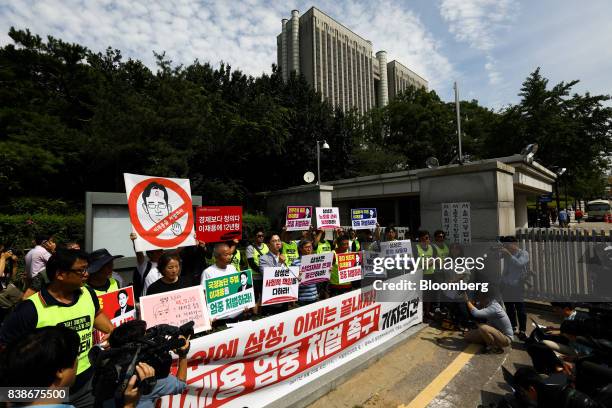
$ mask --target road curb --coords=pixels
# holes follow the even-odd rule
[[[306,407],[330,392],[359,372],[365,369],[373,364],[381,358],[393,347],[407,340],[427,326],[427,325],[420,323],[394,337],[388,341],[339,367],[296,390],[284,396],[280,399],[270,404],[266,405],[266,408],[297,408]]]

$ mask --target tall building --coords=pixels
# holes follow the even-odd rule
[[[345,110],[356,108],[361,114],[376,106],[385,106],[389,100],[412,84],[427,88],[427,81],[395,60],[388,63],[386,51],[378,51],[373,57],[372,42],[363,38],[313,6],[301,17],[298,10],[292,10],[291,19],[283,19],[281,32],[277,37],[277,64],[281,70],[283,79],[287,80],[291,71],[303,75],[313,88],[334,106]]]

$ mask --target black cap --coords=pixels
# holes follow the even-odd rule
[[[114,256],[109,253],[108,250],[103,248],[104,249],[99,249],[94,251],[89,254],[89,260],[88,272],[91,274],[97,273],[102,267],[111,261],[115,259],[123,257],[123,255]]]

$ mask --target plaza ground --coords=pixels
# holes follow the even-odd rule
[[[531,361],[522,342],[514,341],[510,351],[503,354],[483,354],[481,346],[466,344],[459,333],[423,325],[422,329],[416,334],[388,352],[377,361],[309,406],[311,408],[372,408],[376,407],[391,408],[453,408],[488,407],[510,391],[503,380],[501,369],[502,365],[513,372],[522,365],[530,365]],[[559,320],[549,312],[531,307],[528,314],[542,324],[552,325]],[[527,331],[531,330],[530,323]]]

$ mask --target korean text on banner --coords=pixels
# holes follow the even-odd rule
[[[262,299],[262,305],[267,305],[290,302],[298,300],[299,282],[298,278],[299,274],[299,267],[295,266],[288,267],[282,266],[280,267],[265,267],[263,271],[264,273]]]
[[[365,229],[372,229],[376,228],[377,222],[377,210],[374,208],[360,208],[358,209],[351,209],[351,217],[352,227],[354,230]]]
[[[300,284],[311,284],[330,280],[330,271],[333,260],[333,253],[329,251],[329,253],[305,255],[301,257],[300,273]]]
[[[307,230],[311,227],[312,217],[312,206],[287,206],[286,221],[287,231],[294,231]]]
[[[204,291],[202,287],[199,285],[191,287],[163,293],[140,297],[140,304],[141,318],[146,321],[148,326],[150,327],[160,324],[168,324],[176,326],[180,326],[192,320],[195,322],[194,331],[199,332],[211,329],[210,320],[206,305]]]
[[[213,207],[209,206],[207,207],[198,207],[196,210],[196,237],[199,241],[206,242],[216,242],[227,241],[235,239],[241,239],[242,235],[242,206],[217,206]]]
[[[188,179],[178,179],[144,176],[124,173],[124,178],[128,203],[129,212],[133,230],[137,237],[135,241],[135,249],[139,252],[162,248],[172,248],[195,245],[193,230],[194,221],[191,196],[190,183]]]
[[[397,240],[393,241],[380,242],[381,254],[379,254],[383,257],[393,257],[393,258],[397,255],[404,255],[402,254],[412,255],[412,248],[410,240]]]
[[[375,271],[374,264],[376,259],[381,257],[381,253],[376,251],[366,251],[362,251],[362,269],[363,277],[373,277],[379,279],[387,277],[387,268],[376,268],[379,270]]]
[[[350,292],[282,313],[192,340],[187,378],[187,390],[181,395],[164,397],[161,402],[161,408],[215,407],[259,407],[282,401],[287,395],[313,382],[398,336],[410,327],[422,321],[422,311],[419,291],[407,291],[400,301],[379,302],[376,291],[364,289]],[[406,275],[392,279],[397,282],[401,279],[417,282],[418,276]]]
[[[345,253],[341,253],[337,254],[338,269],[339,283],[346,283],[363,279],[362,278],[361,259],[361,252],[349,252]]]
[[[206,293],[206,300],[211,318],[219,318],[247,308],[251,308],[255,306],[255,297],[253,288],[252,271],[249,269],[244,271],[229,274],[218,277],[207,279],[205,283]]]
[[[333,229],[340,228],[340,224],[339,211],[337,207],[316,207],[317,228],[322,229]]]
[[[130,320],[135,320],[136,314],[134,305],[135,303],[133,288],[134,287],[130,286],[118,290],[98,295],[98,299],[101,311],[110,319],[114,327],[116,327]],[[102,340],[103,333],[97,330],[94,330],[94,343],[99,344]]]

